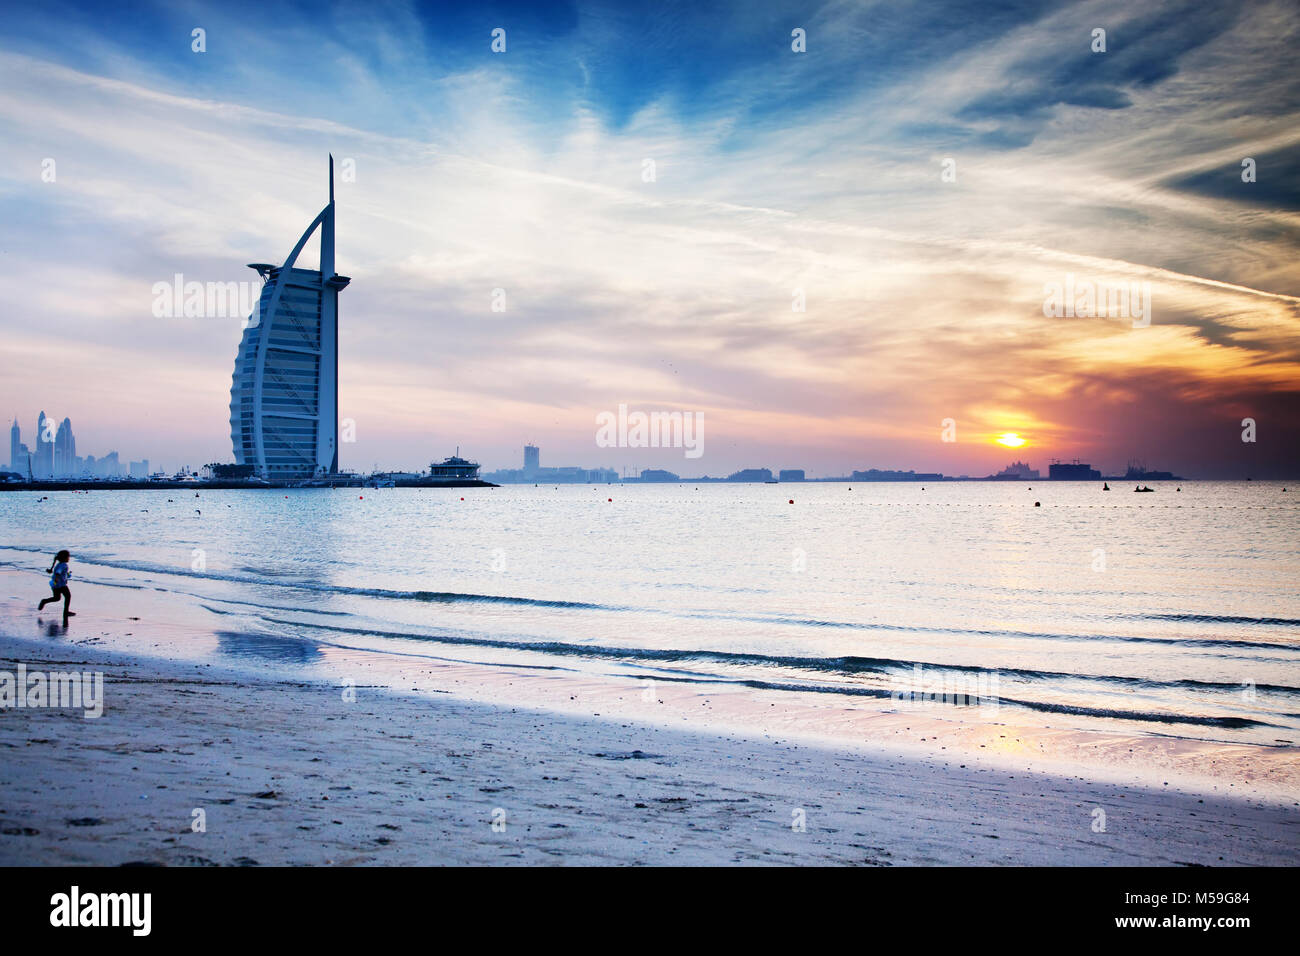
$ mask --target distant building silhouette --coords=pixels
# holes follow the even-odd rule
[[[73,434],[70,419],[66,417],[59,426],[56,433],[53,452],[53,468],[52,475],[56,477],[69,477],[75,475],[76,469],[75,438]]]
[[[851,480],[858,481],[913,481],[926,480],[937,481],[943,478],[942,473],[919,473],[912,471],[901,471],[870,469],[866,471],[854,471],[851,476]]]
[[[117,451],[112,451],[94,462],[92,473],[95,477],[113,478],[122,476],[122,469]]]
[[[801,482],[806,480],[805,475],[805,471],[801,469],[786,469],[780,471],[778,477],[781,482]]]
[[[1026,463],[1017,460],[991,477],[1001,479],[1021,479],[1034,480],[1040,478],[1040,473],[1037,469],[1033,469]]]
[[[1077,459],[1070,463],[1053,462],[1049,466],[1049,480],[1086,480],[1093,481],[1101,479],[1101,473],[1086,463],[1080,463]]]
[[[544,468],[540,466],[540,450],[538,446],[524,445],[524,467],[520,469],[502,469],[483,476],[485,480],[499,484],[544,483],[558,484],[581,483],[608,483],[620,481],[619,475],[615,470],[606,468],[588,469],[574,466]]]
[[[764,468],[751,468],[738,471],[728,476],[727,481],[734,482],[769,482],[775,480],[770,469]]]
[[[1141,481],[1146,480],[1167,481],[1182,480],[1179,476],[1167,471],[1148,470],[1143,462],[1134,460],[1128,463],[1127,470],[1123,478],[1127,480]]]
[[[37,422],[36,447],[33,464],[33,473],[36,478],[43,479],[52,477],[54,470],[54,451],[55,437],[51,423],[44,411],[40,411]]]
[[[27,456],[26,447],[21,441],[21,431],[16,416],[11,427],[10,441],[9,470],[18,472],[26,476],[26,460]]]

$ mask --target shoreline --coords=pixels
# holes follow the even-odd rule
[[[792,681],[739,680],[723,675],[666,673],[649,664],[528,653],[526,643],[505,650],[424,634],[414,641],[386,642],[381,650],[367,636],[367,626],[341,628],[317,616],[328,611],[285,608],[248,622],[239,621],[219,596],[198,600],[176,586],[163,590],[109,577],[101,581],[79,580],[73,606],[91,611],[65,630],[52,612],[43,626],[34,621],[28,600],[0,594],[0,633],[46,646],[104,647],[152,666],[214,666],[244,677],[315,681],[324,686],[379,684],[428,699],[447,694],[488,706],[517,706],[565,718],[598,718],[710,734],[731,733],[760,739],[798,740],[811,746],[867,749],[914,758],[972,763],[1009,772],[1043,772],[1126,786],[1173,787],[1200,794],[1232,795],[1293,807],[1300,799],[1300,746],[1289,740],[1248,743],[1226,735],[1180,734],[1174,728],[1112,720],[1085,727],[1068,715],[1044,714],[1008,703],[990,708],[830,693]],[[0,568],[0,584],[19,583]],[[376,625],[374,635],[391,633]]]
[[[10,492],[71,491],[202,490],[235,490],[258,491],[361,489],[377,487],[370,478],[347,478],[324,484],[305,484],[301,481],[285,481],[258,483],[232,479],[222,479],[195,481],[171,480],[111,480],[107,481],[43,480],[32,482],[0,482],[0,491]],[[394,480],[393,488],[449,488],[453,489],[476,488],[494,488],[500,486],[482,479],[458,479],[442,480],[430,478]]]
[[[868,745],[752,730],[655,725],[620,715],[582,716],[529,707],[485,703],[449,689],[419,697],[357,681],[353,703],[331,683],[261,679],[222,665],[137,658],[103,646],[2,637],[0,669],[101,670],[105,673],[104,715],[87,721],[79,711],[47,709],[0,710],[0,745],[7,767],[0,789],[0,864],[488,864],[521,863],[700,865],[726,864],[991,865],[1288,865],[1296,861],[1300,810],[1291,804],[1187,788],[1155,788],[1063,773],[1012,771],[953,754],[943,759],[891,746],[883,734]],[[204,811],[206,833],[192,830],[195,809]],[[518,671],[502,675],[517,689]]]

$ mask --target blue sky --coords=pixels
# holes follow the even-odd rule
[[[175,275],[216,283],[253,277],[245,262],[281,260],[325,200],[325,153],[350,161],[356,179],[338,183],[339,269],[354,280],[342,297],[342,414],[358,424],[344,467],[417,466],[460,446],[491,467],[517,463],[524,441],[541,443],[545,463],[724,474],[743,466],[800,467],[825,475],[874,466],[986,474],[1012,457],[990,439],[1008,429],[1027,436],[1030,463],[1080,456],[1117,469],[1131,456],[1194,474],[1255,475],[1300,471],[1300,338],[1297,334],[1300,95],[1292,60],[1300,19],[1292,3],[1092,3],[350,4],[10,5],[0,50],[0,272],[12,294],[2,319],[9,357],[0,385],[0,408],[30,430],[38,410],[72,418],[81,449],[178,464],[230,459],[226,406],[239,320],[154,317],[150,287]],[[706,454],[692,463],[677,450],[596,448],[594,417],[619,406],[703,412]],[[1062,319],[1043,315],[1044,289],[1069,275],[1093,283],[1150,282],[1154,321],[1142,329],[1114,316]],[[1239,421],[1258,418],[1260,442],[1243,446]],[[958,442],[940,442],[942,419],[958,422]],[[792,29],[806,31],[806,53],[791,51]],[[1241,182],[1244,157],[1256,161],[1257,181]],[[506,53],[489,49],[496,27],[506,30]],[[206,53],[191,51],[194,28],[206,30]],[[1091,50],[1095,28],[1106,29],[1107,51]],[[506,312],[489,308],[496,288],[506,290]]]

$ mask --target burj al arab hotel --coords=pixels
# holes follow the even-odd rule
[[[249,264],[264,280],[258,304],[243,333],[235,363],[230,406],[231,437],[236,464],[253,466],[253,473],[265,479],[311,478],[338,472],[338,294],[351,280],[335,273],[335,213],[332,155],[329,164],[329,202],[299,239],[283,265]],[[319,261],[316,271],[296,266],[297,258],[316,229],[320,228]]]

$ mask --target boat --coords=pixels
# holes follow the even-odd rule
[[[1154,492],[1155,489],[1145,486],[1139,486],[1134,489],[1138,493],[1150,492]]]

